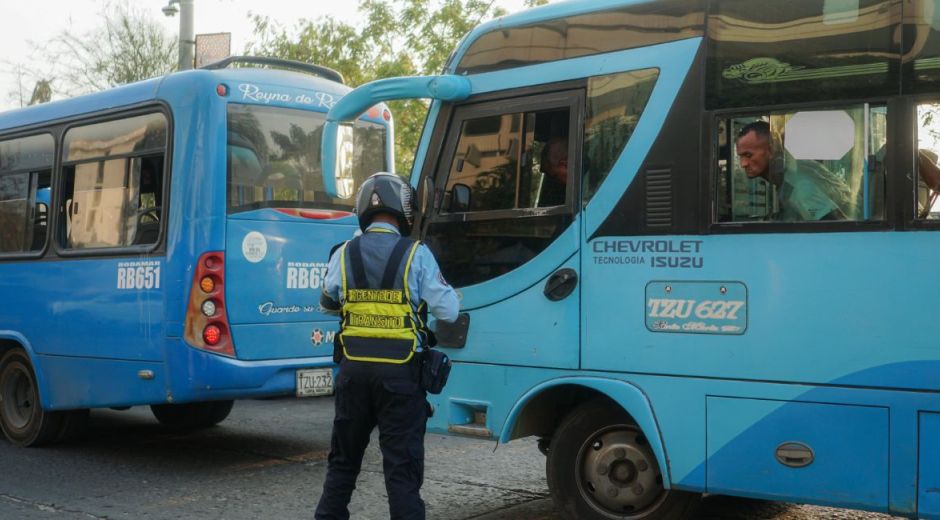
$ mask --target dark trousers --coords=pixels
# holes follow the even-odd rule
[[[385,481],[391,520],[425,520],[425,505],[420,496],[424,467],[424,436],[428,414],[425,392],[419,388],[417,373],[412,364],[401,366],[343,361],[336,383],[335,414],[327,474],[322,493],[315,515],[316,520],[349,520],[348,506],[372,430],[378,425]]]

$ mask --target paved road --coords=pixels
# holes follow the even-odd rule
[[[94,411],[87,436],[73,443],[39,449],[18,449],[0,440],[0,519],[212,519],[311,518],[322,485],[329,444],[332,399],[278,400],[237,402],[230,418],[218,427],[185,436],[160,428],[145,407],[124,411]],[[544,459],[531,441],[517,441],[495,449],[495,443],[431,435],[427,440],[427,464],[424,494],[430,520],[560,520],[548,498],[544,475]],[[707,499],[698,520],[739,519],[809,520],[814,519],[889,519],[882,515],[712,497]],[[387,519],[380,455],[374,441],[364,461],[364,469],[351,507],[353,519]]]

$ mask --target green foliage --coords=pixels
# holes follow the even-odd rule
[[[301,20],[290,30],[263,16],[254,15],[254,41],[248,45],[247,53],[298,60],[327,66],[342,73],[348,85],[355,86],[384,77],[436,74],[441,71],[448,57],[463,36],[482,21],[506,13],[489,0],[361,0],[359,10],[366,22],[358,28],[329,17],[314,20]],[[406,176],[411,171],[414,155],[426,117],[428,105],[419,99],[388,103],[395,117],[396,149],[395,171]],[[544,4],[547,0],[527,0],[532,4]]]

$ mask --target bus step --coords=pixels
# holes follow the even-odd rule
[[[453,425],[449,425],[448,430],[451,433],[476,437],[487,438],[492,438],[492,432],[484,425],[470,423],[472,424]]]

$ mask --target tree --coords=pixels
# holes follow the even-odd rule
[[[441,71],[451,51],[465,34],[482,21],[506,13],[490,0],[360,0],[359,11],[366,21],[362,27],[357,28],[329,17],[314,21],[300,20],[291,31],[264,16],[253,16],[255,41],[248,45],[247,53],[304,61],[334,68],[343,74],[349,85],[356,86],[383,77],[436,74]],[[428,107],[427,103],[419,100],[389,102],[395,118],[396,145],[396,173],[410,174],[416,148],[421,134]],[[526,0],[531,4],[543,4],[547,0]]]
[[[35,45],[31,54],[40,58],[31,60],[33,65],[18,64],[13,67],[18,71],[23,71],[34,83],[44,82],[42,95],[48,98],[53,93],[68,95],[87,93],[166,74],[176,69],[177,47],[176,36],[165,32],[160,24],[146,12],[132,6],[125,0],[123,2],[106,4],[102,14],[102,26],[83,34],[77,34],[70,30],[64,30],[44,46]],[[21,106],[25,99],[21,83],[19,96]]]

